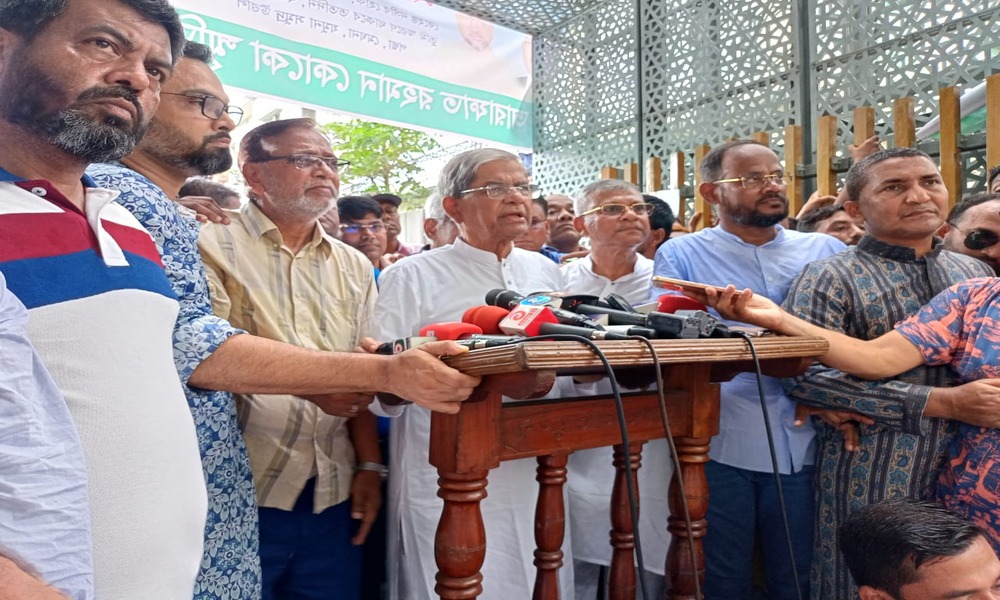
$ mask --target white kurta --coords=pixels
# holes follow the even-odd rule
[[[421,327],[434,323],[460,321],[465,309],[483,304],[487,291],[503,287],[523,294],[563,289],[559,268],[543,255],[514,248],[502,262],[492,253],[478,250],[459,239],[453,244],[401,260],[381,274],[379,298],[374,317],[380,341],[417,335]],[[434,536],[444,503],[437,496],[437,470],[428,463],[430,411],[411,405],[391,424],[388,510],[389,599],[394,600],[430,600],[437,597],[433,592],[435,581]],[[534,583],[534,508],[537,500],[536,459],[508,460],[490,472],[486,498],[481,503],[487,538],[482,600],[503,600],[529,597]],[[569,597],[573,588],[570,545],[566,542],[564,565],[559,574],[564,597]]]
[[[615,472],[612,462],[612,448],[607,447],[574,452],[569,459],[568,491],[570,507],[569,517],[574,556],[576,560],[610,566],[612,551],[608,533],[611,529],[610,504]],[[671,537],[666,528],[669,513],[668,488],[674,469],[666,439],[650,441],[643,447],[641,467],[638,472],[640,511],[639,528],[646,570],[663,575],[667,550]],[[569,263],[562,270],[567,291],[574,294],[585,294],[603,297],[614,292],[633,304],[642,304],[648,299],[654,261],[639,255],[633,272],[614,281],[593,272],[593,264],[589,256]],[[577,385],[579,393],[611,393],[607,380],[596,383]]]

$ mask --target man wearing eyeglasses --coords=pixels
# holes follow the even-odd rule
[[[646,202],[634,184],[620,180],[607,179],[594,182],[585,187],[576,201],[574,225],[580,233],[590,238],[590,254],[562,266],[566,292],[604,297],[614,292],[633,304],[643,304],[648,297],[654,261],[642,255],[639,250],[650,234],[649,218],[655,206]],[[607,540],[611,525],[609,509],[615,475],[610,447],[573,452],[569,459],[567,484],[569,503],[568,515],[573,546],[576,600],[591,600],[607,596],[607,590],[599,590],[602,569],[611,565],[612,549]],[[665,585],[664,571],[670,538],[665,526],[668,517],[667,492],[673,470],[665,439],[648,442],[643,448],[642,467],[637,474],[640,497],[640,519],[639,526],[646,571],[637,575],[644,578],[652,598],[663,598]],[[606,382],[578,384],[580,395],[611,393]]]
[[[199,242],[211,290],[214,314],[263,338],[313,348],[326,354],[350,352],[370,333],[376,293],[372,266],[364,256],[324,233],[318,219],[334,207],[338,196],[341,171],[349,164],[335,156],[328,141],[311,118],[269,122],[248,132],[241,143],[240,162],[251,200],[232,216],[231,225],[209,224],[202,230]],[[237,391],[260,392],[237,394],[237,409],[254,476],[260,519],[260,546],[263,598],[323,599],[333,597],[358,600],[360,579],[360,549],[381,504],[380,486],[383,469],[373,414],[365,410],[372,392],[336,395],[341,400],[354,400],[347,408],[332,415],[281,388],[262,390],[241,387]],[[362,374],[344,371],[325,373],[332,380],[352,381]],[[416,374],[404,367],[414,386],[433,387],[433,381],[412,381]],[[375,378],[367,383],[374,388],[382,387]],[[312,365],[322,373],[323,365]]]
[[[995,274],[1000,275],[1000,193],[986,193],[974,195],[964,199],[953,207],[949,213],[946,222],[938,232],[943,238],[944,247],[949,250],[974,257],[986,263],[993,269]]]
[[[785,395],[779,379],[764,377],[765,394],[796,563],[793,572],[755,376],[746,372],[721,385],[720,432],[711,440],[710,461],[705,467],[709,486],[708,531],[704,539],[706,570],[704,591],[707,598],[751,598],[755,537],[760,537],[768,599],[790,600],[808,592],[809,557],[812,549],[814,428],[809,424],[795,425],[795,404]],[[777,155],[767,147],[745,139],[716,146],[705,158],[701,166],[702,182],[699,191],[718,213],[719,225],[666,241],[655,254],[654,274],[722,286],[735,282],[738,287],[747,287],[778,302],[783,300],[793,280],[809,262],[840,252],[845,244],[830,236],[786,230],[778,224],[788,215],[785,176]],[[653,287],[652,297],[660,296],[663,291]]]
[[[421,328],[434,323],[461,321],[464,311],[484,303],[485,296],[491,289],[506,288],[524,295],[539,291],[563,289],[558,265],[540,254],[515,247],[513,241],[529,228],[531,198],[537,193],[517,156],[498,149],[484,148],[461,153],[450,160],[440,173],[438,189],[443,195],[443,208],[459,227],[460,235],[452,244],[398,261],[382,273],[375,321],[382,339],[388,340],[418,335]],[[434,537],[443,504],[438,496],[437,471],[428,461],[431,414],[419,406],[409,406],[393,423],[390,432],[391,469],[388,498],[389,600],[430,600],[439,596],[435,592]],[[534,581],[534,521],[530,503],[537,494],[535,459],[507,461],[490,471],[486,497],[481,504],[487,540],[481,597],[493,599],[529,598]],[[564,598],[572,588],[572,568],[559,570]]]
[[[382,208],[374,199],[364,196],[348,196],[340,198],[337,202],[339,216],[339,239],[348,245],[360,251],[371,261],[374,266],[377,280],[381,269],[387,266],[382,260],[385,253],[387,229],[382,219]]]
[[[222,84],[209,66],[212,56],[208,46],[187,41],[173,76],[161,92],[161,103],[147,131],[133,153],[118,162],[92,165],[87,171],[100,186],[120,191],[117,202],[129,210],[152,234],[166,260],[168,277],[178,296],[184,299],[175,329],[174,343],[179,371],[184,382],[207,355],[193,350],[199,337],[212,349],[239,331],[225,324],[203,321],[210,308],[196,245],[198,227],[193,214],[185,208],[181,219],[173,202],[188,177],[215,174],[231,167],[230,132],[238,123],[243,111],[228,105]],[[240,595],[256,595],[260,582],[256,535],[257,523],[253,488],[245,447],[235,425],[235,412],[230,394],[220,391],[198,390],[184,386],[196,423],[209,497],[209,515],[206,528],[204,554],[193,597],[200,600],[219,598],[217,591],[225,587]]]
[[[785,382],[789,396],[808,406],[857,413],[874,422],[874,426],[864,428],[855,448],[847,449],[837,429],[825,423],[818,424],[817,479],[817,523],[812,575],[812,598],[827,600],[854,600],[858,593],[836,544],[836,528],[861,506],[888,498],[903,497],[920,498],[932,486],[957,427],[949,419],[974,420],[973,406],[1000,400],[994,387],[976,382],[951,389],[953,378],[947,367],[920,367],[890,381],[866,381],[818,364],[799,377]],[[877,151],[853,165],[846,178],[844,209],[854,218],[863,218],[866,233],[857,244],[841,254],[810,264],[790,290],[785,305],[789,311],[813,323],[866,341],[891,331],[896,324],[914,314],[937,293],[965,279],[991,274],[985,264],[945,249],[935,234],[941,225],[949,197],[938,168],[926,154],[908,147]]]

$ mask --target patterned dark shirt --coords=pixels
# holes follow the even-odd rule
[[[1000,279],[991,277],[987,279],[976,279],[951,288],[938,296],[918,313],[898,326],[897,331],[919,348],[927,364],[950,365],[962,381],[1000,377]],[[948,452],[948,457],[937,482],[935,499],[983,528],[994,550],[1000,552],[1000,430],[960,424],[958,433]]]
[[[812,569],[812,598],[824,600],[855,600],[858,592],[836,547],[836,529],[846,517],[861,506],[890,497],[927,497],[956,428],[952,422],[922,416],[932,388],[953,384],[948,367],[918,367],[890,381],[866,381],[818,364],[798,378],[785,380],[786,390],[793,399],[815,407],[848,410],[872,417],[877,424],[865,428],[856,452],[844,451],[842,434],[826,424],[818,425],[816,540]],[[829,258],[811,263],[793,285],[783,305],[792,313],[823,327],[868,341],[892,330],[895,324],[912,315],[939,292],[953,284],[990,273],[986,265],[969,257],[943,250],[938,242],[930,253],[918,259],[912,249],[890,245],[866,236],[857,246]]]
[[[261,589],[256,499],[246,447],[238,426],[233,395],[227,392],[196,389],[185,385],[197,366],[230,337],[244,332],[212,314],[208,285],[197,244],[199,225],[191,212],[173,202],[149,179],[120,164],[91,165],[87,172],[102,186],[122,193],[117,200],[148,230],[160,251],[167,277],[181,305],[174,331],[174,358],[195,423],[208,493],[208,513],[206,523],[204,553],[193,596],[194,600],[252,600],[260,597]]]

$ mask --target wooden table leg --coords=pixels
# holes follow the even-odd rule
[[[439,570],[436,576],[435,593],[445,600],[468,600],[476,598],[482,593],[482,575],[480,571],[485,559],[486,549],[486,536],[480,503],[487,495],[486,488],[488,471],[477,471],[463,474],[442,472],[439,468],[439,496],[445,501],[435,539],[435,557]]]
[[[534,564],[537,570],[534,588],[533,600],[559,600],[559,569],[563,564],[562,546],[565,535],[565,512],[563,488],[567,478],[567,454],[562,454],[539,456],[536,479],[539,484],[539,492],[534,524],[536,545]],[[573,590],[564,590],[568,598],[573,596]]]
[[[704,558],[702,540],[707,530],[708,488],[704,467],[708,459],[710,437],[700,438],[674,438],[680,462],[680,469],[676,471],[670,484],[669,497],[670,515],[667,528],[673,536],[668,553],[666,568],[670,576],[670,586],[675,600],[700,600],[696,595],[695,578],[704,583]],[[692,527],[689,533],[684,519],[679,481],[681,476],[686,486],[686,495]],[[694,545],[696,561],[693,565],[689,543]]]
[[[636,596],[636,576],[634,554],[634,532],[629,504],[628,488],[625,469],[631,469],[635,497],[638,504],[639,494],[637,476],[637,471],[641,464],[641,455],[642,443],[634,443],[629,445],[627,454],[621,444],[614,445],[613,460],[616,472],[611,501],[611,517],[612,529],[611,533],[612,557],[610,572],[609,599],[614,600],[634,600]]]

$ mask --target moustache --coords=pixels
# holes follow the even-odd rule
[[[231,136],[226,132],[222,132],[205,137],[202,144],[206,145],[217,140],[224,140],[229,143],[231,143]]]
[[[138,100],[136,93],[129,89],[124,87],[120,87],[102,88],[94,87],[86,90],[78,96],[76,102],[77,104],[84,103],[111,98],[121,98],[126,100],[133,105],[136,113],[137,121],[137,125],[144,122],[144,112]]]
[[[766,203],[776,199],[787,205],[788,201],[787,197],[783,195],[778,193],[773,193],[775,194],[770,194],[760,199],[757,203],[758,204]]]

